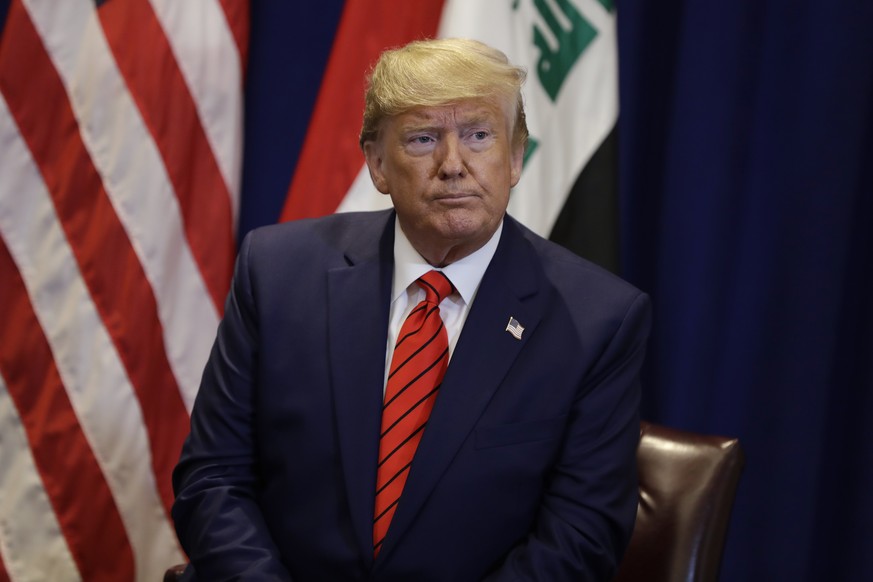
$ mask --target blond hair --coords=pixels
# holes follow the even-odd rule
[[[381,121],[387,117],[398,115],[417,107],[442,106],[472,99],[497,99],[517,106],[512,138],[514,145],[526,145],[528,134],[521,92],[526,76],[524,69],[511,64],[504,53],[478,41],[466,39],[438,39],[414,41],[402,47],[384,51],[368,77],[362,129],[360,135],[360,144],[377,139]]]

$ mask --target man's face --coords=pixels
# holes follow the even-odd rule
[[[492,236],[503,217],[508,203],[510,188],[518,182],[522,168],[523,147],[511,145],[511,122],[508,108],[490,101],[476,100],[448,106],[418,108],[382,121],[378,141],[365,143],[364,150],[372,179],[378,190],[391,196],[402,229],[418,251],[432,264],[441,265],[460,259],[481,247]]]

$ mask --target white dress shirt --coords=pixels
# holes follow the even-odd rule
[[[431,270],[442,271],[454,285],[456,292],[444,299],[440,305],[440,313],[447,332],[449,344],[449,357],[450,359],[484,274],[497,248],[502,230],[502,221],[488,242],[475,252],[443,268],[434,268],[414,249],[395,217],[394,267],[386,353],[385,372],[386,382],[397,336],[402,325],[408,315],[417,304],[425,298],[425,291],[414,282],[421,276]]]

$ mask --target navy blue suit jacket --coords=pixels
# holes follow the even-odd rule
[[[509,217],[459,339],[382,550],[375,561],[372,552],[372,519],[393,258],[393,211],[347,214],[266,227],[249,234],[242,245],[226,309],[193,411],[190,433],[174,476],[176,529],[200,580],[227,579],[329,581],[605,580],[610,578],[629,539],[638,505],[635,454],[639,433],[639,380],[650,316],[647,296],[614,276],[534,234]],[[511,316],[525,328],[520,341],[504,330]]]

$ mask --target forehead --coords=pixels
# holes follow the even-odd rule
[[[442,127],[467,125],[479,123],[499,124],[510,120],[509,111],[497,100],[488,100],[482,99],[438,106],[419,106],[396,115],[393,120],[399,128],[414,127]]]

